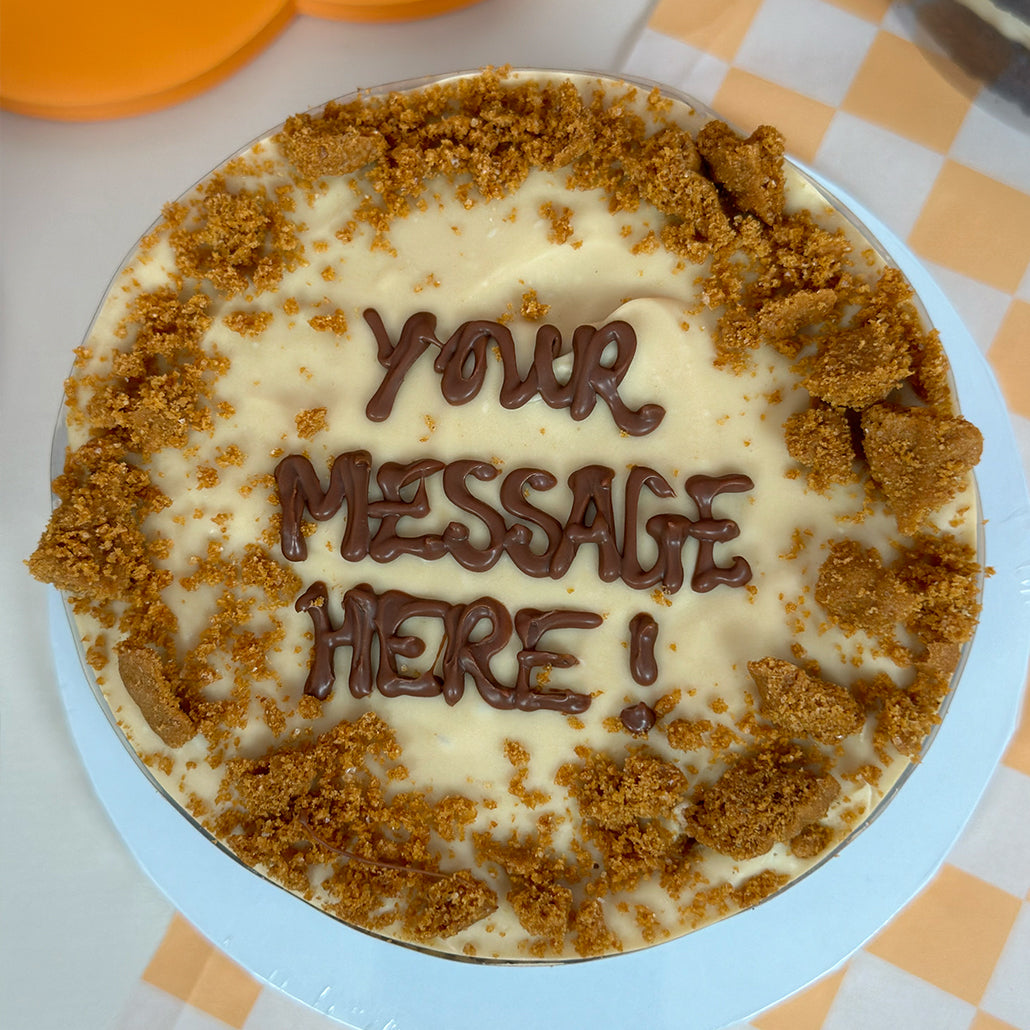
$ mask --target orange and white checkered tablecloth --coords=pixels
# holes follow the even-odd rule
[[[1030,466],[1030,116],[976,101],[975,82],[929,55],[913,37],[911,25],[888,0],[660,0],[630,51],[623,71],[668,83],[705,102],[745,131],[764,121],[784,130],[790,152],[870,209],[925,263],[969,329],[1000,381],[1025,463]],[[933,1030],[1030,1030],[1030,717],[1025,715],[972,820],[930,885],[843,966],[733,1030],[864,1030],[899,1027]],[[175,916],[123,1012],[119,1028],[321,1030],[337,1025],[256,981],[205,940],[181,916]]]

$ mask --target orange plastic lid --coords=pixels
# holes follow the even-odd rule
[[[426,17],[472,4],[475,0],[177,0],[173,4],[140,0],[0,0],[0,106],[26,115],[71,121],[123,117],[151,111],[193,97],[231,74],[273,40],[297,13],[342,20],[377,21]]]
[[[33,0],[0,0],[0,103],[8,109],[30,115],[69,120],[82,120],[126,116],[152,110],[192,97],[227,76],[274,39],[294,14],[293,0],[177,0],[174,4],[127,0],[55,0],[46,4]]]
[[[296,8],[300,13],[324,18],[354,21],[395,21],[429,17],[472,5],[479,0],[296,0]]]

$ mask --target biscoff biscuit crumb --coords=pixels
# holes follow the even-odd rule
[[[234,194],[215,176],[184,215],[178,227],[170,236],[180,272],[187,277],[209,281],[225,296],[232,297],[252,289],[262,292],[274,289],[281,280],[284,269],[292,267],[301,254],[295,226],[286,218],[281,205],[262,191],[241,190]]]
[[[598,899],[589,899],[579,906],[573,917],[573,942],[576,953],[585,958],[608,953],[622,951],[622,943],[609,928],[604,918],[603,910]]]
[[[308,324],[315,330],[319,332],[325,332],[340,336],[346,335],[348,330],[348,323],[345,313],[338,308],[330,314],[315,315],[308,319]]]
[[[815,598],[837,626],[848,636],[861,629],[886,647],[894,643],[898,625],[904,623],[915,609],[917,601],[893,571],[884,565],[876,549],[864,549],[854,540],[842,540],[834,543],[827,558],[821,566],[815,589]]]
[[[872,477],[882,490],[902,532],[912,534],[922,526],[927,517],[955,496],[969,472],[978,462],[982,453],[983,437],[979,430],[963,418],[940,415],[930,408],[900,408],[890,405],[875,405],[862,414],[863,449]]]
[[[157,652],[150,647],[126,642],[117,648],[119,674],[129,694],[154,732],[171,748],[181,747],[197,733],[197,726],[183,707],[163,662]]]
[[[805,827],[795,836],[790,841],[790,851],[795,857],[803,859],[812,859],[826,851],[834,841],[835,835],[833,831],[829,826],[819,823],[812,823]]]
[[[716,851],[738,860],[754,858],[766,854],[776,842],[792,840],[808,824],[822,818],[839,793],[839,785],[832,775],[809,768],[806,753],[796,744],[777,743],[740,755],[714,783],[702,788],[685,818],[687,829],[697,840]]]
[[[311,439],[317,434],[326,430],[328,426],[327,407],[318,407],[298,412],[295,418],[295,422],[298,436],[303,439]]]
[[[848,483],[857,479],[855,468],[858,456],[853,445],[851,427],[842,409],[827,406],[811,407],[788,418],[784,427],[785,444],[789,455],[808,469],[808,484],[813,490],[821,491],[836,483]]]
[[[777,727],[792,737],[806,736],[824,743],[834,743],[860,730],[864,722],[864,714],[861,707],[844,687],[810,675],[793,663],[769,657],[749,662],[747,667],[761,698],[761,713]]]
[[[231,330],[241,336],[252,339],[258,339],[271,324],[274,316],[270,311],[233,311],[222,316],[222,322]]]
[[[532,321],[536,321],[546,317],[551,305],[540,302],[536,290],[530,289],[523,294],[520,312],[523,318]]]
[[[569,241],[574,233],[572,225],[572,210],[567,207],[558,208],[551,202],[545,202],[539,209],[540,217],[548,221],[550,225],[548,236],[549,241],[560,245]]]
[[[727,190],[742,210],[751,212],[770,225],[779,219],[784,206],[785,184],[782,163],[785,147],[783,136],[772,126],[760,126],[746,140],[734,133],[724,122],[712,121],[702,128],[697,137],[697,148],[712,169],[714,179]]]

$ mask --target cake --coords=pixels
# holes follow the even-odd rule
[[[982,436],[958,411],[943,346],[904,279],[851,220],[784,159],[783,136],[766,125],[746,137],[658,87],[576,75],[491,69],[401,90],[366,93],[297,116],[229,160],[165,210],[115,279],[66,382],[67,447],[51,519],[28,566],[67,597],[98,694],[150,775],[198,827],[262,876],[352,927],[437,954],[507,962],[551,962],[606,956],[661,944],[763,901],[833,853],[876,812],[933,736],[976,624],[981,577],[975,483]]]

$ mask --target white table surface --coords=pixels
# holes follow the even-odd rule
[[[490,64],[618,70],[652,6],[646,0],[485,0],[467,10],[429,20],[391,25],[358,25],[299,17],[266,51],[222,84],[191,101],[146,116],[85,124],[42,121],[0,112],[0,605],[0,1000],[0,1026],[10,1030],[106,1030],[114,1025],[135,982],[167,927],[173,907],[136,865],[96,799],[72,741],[56,686],[47,630],[46,589],[29,577],[22,563],[34,547],[49,512],[49,453],[61,389],[72,356],[112,273],[165,201],[179,194],[236,147],[297,111],[363,86]]]

